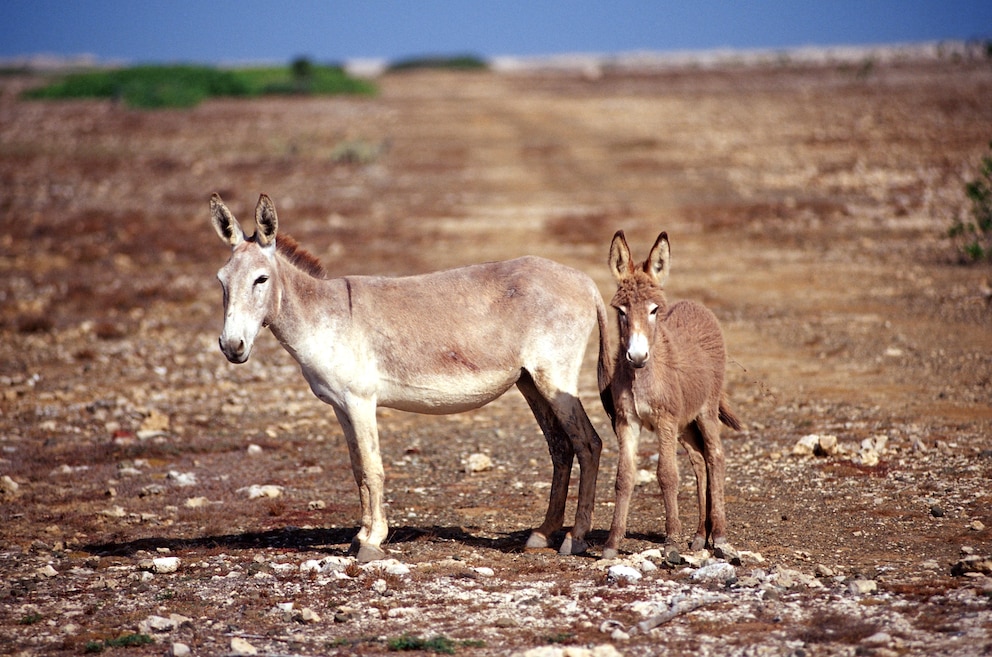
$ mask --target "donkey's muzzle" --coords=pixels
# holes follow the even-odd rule
[[[230,362],[237,364],[241,364],[247,361],[250,354],[250,350],[243,339],[225,341],[223,337],[219,337],[219,346],[221,351]]]

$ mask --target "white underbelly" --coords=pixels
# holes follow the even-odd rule
[[[492,372],[490,373],[475,373],[471,376],[430,378],[424,377],[414,381],[381,381],[377,401],[378,405],[404,411],[429,414],[444,414],[457,413],[478,408],[485,405],[499,397],[515,384],[519,373]]]

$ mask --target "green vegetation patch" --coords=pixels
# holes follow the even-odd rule
[[[209,67],[185,65],[167,66],[140,66],[118,69],[95,70],[72,73],[49,85],[26,92],[25,97],[35,99],[106,98],[122,100],[129,107],[148,109],[192,107],[210,97],[251,97],[272,94],[309,94],[320,95],[343,94],[374,94],[377,88],[370,82],[350,77],[341,67],[315,65],[304,59],[298,59],[289,66],[222,70]]]
[[[437,636],[427,639],[408,634],[404,634],[399,637],[387,640],[387,648],[392,651],[425,651],[443,654],[455,654],[457,647],[484,647],[484,642],[473,640],[456,641],[443,636]]]
[[[473,55],[459,55],[448,57],[418,57],[399,60],[388,67],[388,71],[405,71],[423,69],[438,69],[471,71],[488,69],[488,64],[484,59]]]
[[[970,217],[957,217],[948,232],[949,237],[955,240],[963,256],[971,262],[992,260],[992,142],[989,142],[989,151],[980,160],[977,177],[965,184],[965,193],[971,205]]]

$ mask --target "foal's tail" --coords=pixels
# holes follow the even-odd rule
[[[597,370],[598,384],[601,402],[611,421],[615,426],[616,413],[611,389],[612,375],[610,368],[610,355],[607,311],[598,290],[596,294],[597,315],[599,334],[599,350]]]
[[[719,416],[719,420],[725,425],[737,431],[741,430],[742,426],[739,419],[736,416],[730,406],[725,393],[722,393],[718,412]]]

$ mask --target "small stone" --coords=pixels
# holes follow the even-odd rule
[[[976,519],[968,525],[968,529],[974,531],[982,531],[987,527],[981,521]]]
[[[181,487],[187,487],[196,485],[197,483],[195,474],[191,473],[184,473],[174,470],[167,473],[167,479],[175,485]]]
[[[820,435],[818,441],[816,449],[813,451],[818,455],[834,456],[838,450],[838,438],[834,435]]]
[[[653,562],[649,560],[646,560],[638,562],[637,566],[640,571],[645,574],[658,570],[657,565]]]
[[[232,637],[230,643],[231,652],[236,655],[258,655],[258,650],[246,640],[239,637]]]
[[[819,564],[815,567],[814,572],[817,577],[830,578],[834,576],[834,571],[830,568],[822,564]]]
[[[19,484],[7,475],[2,476],[4,477],[0,477],[0,497],[5,496],[15,496],[18,494]]]
[[[210,505],[210,501],[208,498],[200,496],[186,499],[183,505],[187,508],[202,508]]]
[[[191,654],[191,650],[188,645],[180,642],[174,642],[171,646],[170,653],[171,657],[189,657]]]
[[[731,564],[724,562],[717,562],[702,567],[692,573],[691,578],[695,581],[730,582],[736,580],[736,569]]]
[[[877,591],[877,583],[873,580],[855,580],[850,582],[848,586],[850,593],[857,595],[864,595]]]
[[[180,565],[180,561],[178,557],[160,557],[152,559],[152,569],[155,573],[162,574],[173,573],[177,571]]]
[[[613,631],[610,636],[613,641],[629,641],[630,637],[629,633],[625,631],[618,628]]]
[[[315,612],[308,607],[304,607],[300,612],[299,617],[300,622],[307,624],[319,623],[321,621],[321,617]]]
[[[940,518],[944,517],[945,513],[942,507],[933,504],[930,508],[930,512],[931,516],[936,518]]]
[[[486,577],[492,577],[496,574],[493,569],[488,567],[476,567],[472,570],[481,576]]]
[[[884,645],[892,642],[892,637],[886,632],[880,631],[862,640],[861,643],[872,645]]]
[[[469,473],[477,473],[487,471],[493,469],[493,463],[491,459],[488,455],[481,453],[473,453],[466,458],[465,463],[465,471]]]
[[[802,437],[795,443],[792,450],[792,454],[798,456],[812,456],[819,443],[820,436],[815,434],[810,434]]]
[[[57,577],[58,573],[51,564],[45,566],[40,568],[36,572],[41,576],[47,578],[52,578]]]
[[[238,489],[237,493],[246,493],[249,499],[272,498],[276,498],[282,495],[283,489],[281,486],[273,485],[256,485],[258,484]]]
[[[247,449],[247,454],[250,456],[257,456],[263,454],[263,448],[258,445],[254,444],[250,444]]]
[[[326,508],[326,503],[322,500],[312,500],[308,502],[307,508],[311,511],[322,510]]]
[[[636,582],[642,578],[642,573],[638,570],[629,566],[620,564],[612,566],[608,569],[607,574],[608,579],[615,582],[621,580],[626,580],[630,582]]]
[[[383,579],[378,579],[373,582],[371,589],[376,593],[380,595],[385,595],[388,589],[388,583]]]
[[[124,508],[118,505],[116,505],[99,513],[101,515],[112,518],[124,518],[127,514]]]
[[[152,410],[140,425],[138,433],[141,439],[141,433],[156,434],[168,431],[170,426],[169,416],[156,410]]]

